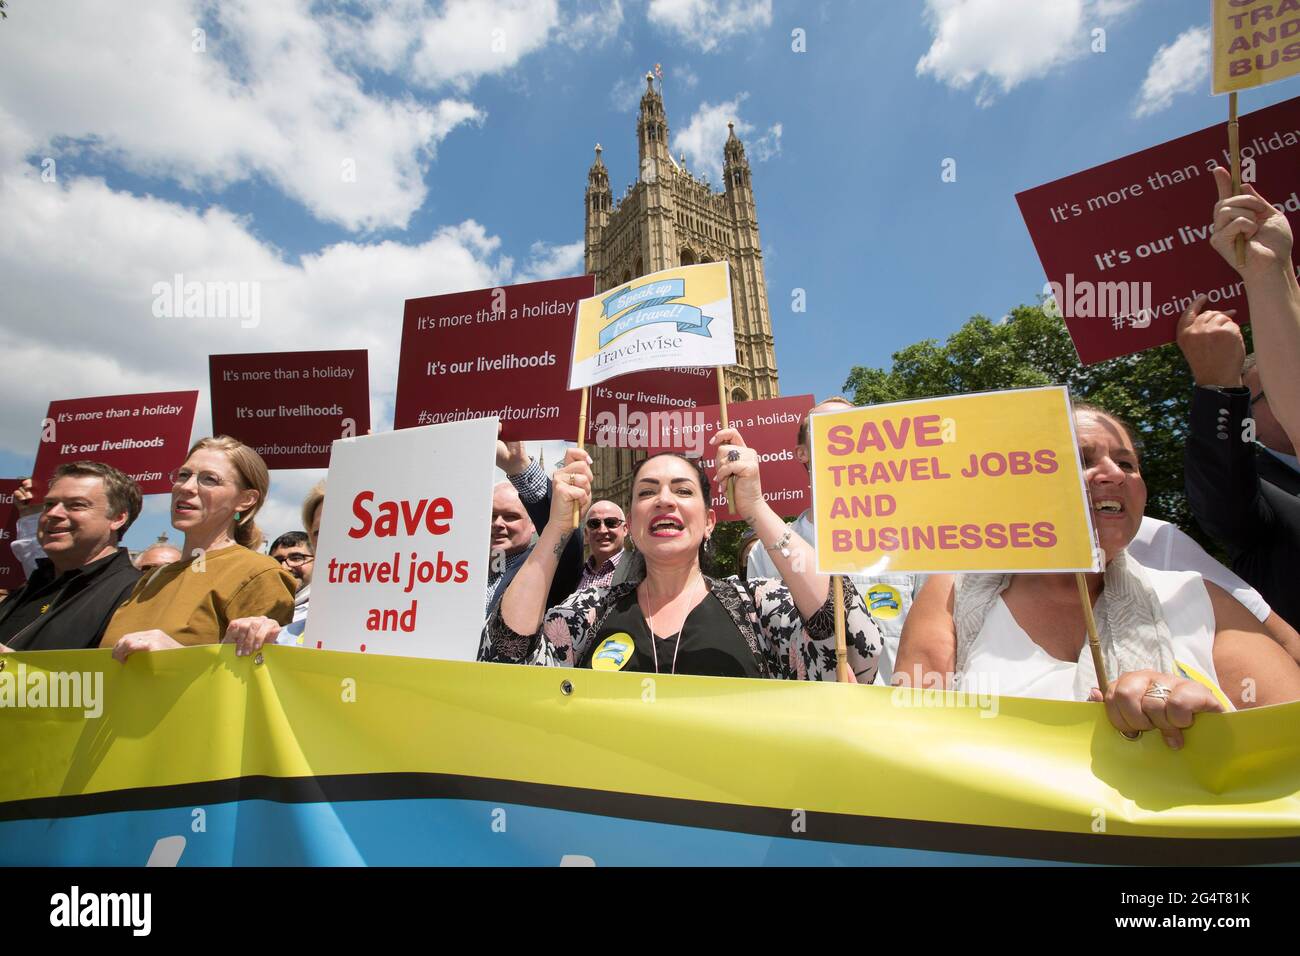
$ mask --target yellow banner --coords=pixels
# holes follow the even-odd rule
[[[1225,93],[1261,86],[1300,73],[1300,0],[1212,0],[1213,94]]]
[[[1053,387],[983,393],[881,405],[811,417],[812,472],[818,569],[824,573],[1051,571],[1095,570],[1099,568],[1067,389]]]
[[[551,863],[576,852],[598,863],[659,861],[668,845],[674,862],[960,862],[976,856],[1092,862],[1300,862],[1300,704],[1197,717],[1181,752],[1170,751],[1155,733],[1127,742],[1107,723],[1102,706],[839,684],[631,674],[417,659],[275,647],[256,658],[235,658],[232,646],[135,654],[123,667],[105,651],[11,654],[0,658],[0,863],[142,863],[163,844],[184,863]]]

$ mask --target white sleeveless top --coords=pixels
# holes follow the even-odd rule
[[[971,648],[967,665],[954,690],[976,693],[1073,701],[1077,662],[1059,661],[1034,642],[1016,621],[1001,596],[992,606]],[[1143,567],[1160,603],[1171,637],[1178,675],[1208,685],[1229,711],[1233,707],[1219,688],[1213,661],[1215,616],[1202,576],[1194,572],[1157,570]]]

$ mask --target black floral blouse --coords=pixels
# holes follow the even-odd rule
[[[747,581],[734,577],[719,580],[705,577],[706,585],[724,607],[753,654],[763,677],[835,681],[835,652],[833,590],[824,605],[808,621],[802,618],[787,588],[781,580],[760,578]],[[628,581],[609,587],[579,589],[561,604],[546,611],[540,631],[531,635],[518,635],[505,624],[499,604],[484,627],[478,659],[485,661],[571,667],[581,660],[604,620],[621,598],[636,588],[640,581]],[[875,676],[881,643],[879,633],[850,579],[844,581],[848,662],[859,683],[870,683]]]

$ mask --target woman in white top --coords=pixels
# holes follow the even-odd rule
[[[1106,556],[1105,572],[1086,574],[1111,685],[1104,701],[1110,721],[1128,737],[1155,728],[1175,750],[1196,713],[1300,700],[1300,667],[1270,638],[1258,620],[1224,590],[1193,572],[1157,571],[1140,566],[1125,550],[1141,523],[1147,495],[1132,434],[1124,423],[1099,409],[1076,404],[1076,429],[1099,542]],[[903,631],[894,678],[895,684],[972,689],[1009,696],[1101,701],[1074,574],[1019,574],[1015,575],[932,575],[918,594]]]

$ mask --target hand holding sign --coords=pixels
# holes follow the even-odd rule
[[[33,503],[34,497],[31,477],[22,479],[19,485],[14,490],[13,494],[15,507],[20,518],[39,512],[41,508],[40,504]]]
[[[583,449],[571,448],[566,451],[565,464],[556,470],[553,477],[553,487],[551,499],[550,521],[555,522],[557,527],[570,528],[575,511],[584,512],[590,503],[593,478],[590,466],[591,458]]]
[[[518,475],[523,473],[528,467],[531,461],[531,457],[526,450],[523,443],[519,441],[506,441],[498,437],[496,444],[496,466],[508,475]],[[504,426],[499,425],[498,432],[499,437]]]
[[[1222,712],[1224,708],[1210,689],[1197,681],[1152,670],[1139,670],[1121,675],[1104,694],[1096,687],[1090,692],[1089,700],[1095,702],[1104,701],[1108,720],[1122,733],[1132,738],[1147,730],[1158,729],[1171,749],[1180,749],[1184,741],[1182,731],[1192,726],[1195,714]],[[1168,697],[1148,694],[1151,687],[1158,684],[1168,688]]]
[[[746,445],[740,433],[735,428],[726,428],[718,431],[709,442],[716,447],[719,466],[713,479],[715,487],[721,488],[728,479],[734,479],[728,487],[728,502],[731,508],[750,524],[765,502],[762,493],[757,453]]]
[[[1292,233],[1286,216],[1266,200],[1248,183],[1243,185],[1250,192],[1233,196],[1231,173],[1222,166],[1213,170],[1219,200],[1215,207],[1211,244],[1244,278],[1250,278],[1276,268],[1289,268],[1291,263]],[[1236,236],[1245,237],[1247,250],[1244,266],[1239,264],[1234,251]]]

